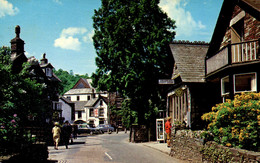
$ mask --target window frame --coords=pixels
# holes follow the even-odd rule
[[[89,108],[89,117],[95,117],[94,112],[94,108]]]
[[[246,72],[248,73],[244,73],[234,74],[233,77],[234,84],[233,85],[234,93],[237,94],[235,93],[248,92],[256,92],[257,90],[257,72]],[[246,75],[251,75],[249,74],[254,74],[254,81],[255,79],[254,83],[253,83],[251,83],[251,89],[251,90],[236,91],[236,76],[237,76],[241,75],[239,76]],[[251,82],[252,82],[252,79],[251,77]],[[254,84],[253,86],[252,84],[253,84]]]
[[[225,88],[224,80],[226,79],[230,80],[229,79],[229,75],[226,76],[222,78],[221,79],[221,95],[223,96],[231,94],[230,93],[230,89],[229,92],[224,92]],[[229,82],[231,81],[227,81]]]
[[[81,119],[82,117],[82,111],[78,111],[78,119]]]

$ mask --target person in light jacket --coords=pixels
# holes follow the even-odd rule
[[[56,122],[53,124],[55,125],[52,129],[53,138],[54,144],[54,149],[58,150],[58,145],[60,141],[60,138],[61,130],[59,126],[59,124],[60,123]]]

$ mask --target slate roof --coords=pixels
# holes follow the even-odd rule
[[[171,51],[178,71],[181,78],[182,82],[205,82],[204,75],[205,77],[205,59],[206,53],[208,49],[208,44],[204,42],[195,42],[183,41],[179,41],[177,42],[173,42],[170,46]]]
[[[84,107],[88,101],[73,101],[75,104],[75,111],[84,111]]]
[[[91,84],[92,84],[92,79],[90,79],[80,78],[77,82],[72,88],[72,89],[76,89],[89,88],[93,88]]]
[[[99,97],[93,98],[86,103],[85,106],[86,107],[93,107],[101,98],[106,104],[108,102],[106,97],[100,96]]]
[[[94,93],[96,93],[95,89],[91,88],[82,88],[80,89],[71,89],[64,94],[64,95],[68,95],[81,94],[92,94],[92,90],[94,90]]]

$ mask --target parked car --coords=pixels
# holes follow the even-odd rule
[[[101,124],[97,126],[98,129],[103,132],[108,132],[106,131],[110,132],[113,132],[114,131],[114,127],[113,127],[109,124]]]
[[[78,127],[78,134],[87,133],[92,134],[90,135],[94,134],[98,134],[102,132],[99,128],[95,128],[91,127],[87,124],[79,124]]]

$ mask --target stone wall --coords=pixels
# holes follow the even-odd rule
[[[130,131],[130,140],[128,141],[137,143],[140,142],[147,142],[148,140],[148,131],[146,126],[144,125],[132,125]]]
[[[181,130],[175,131],[173,130],[172,136],[171,149],[170,155],[173,157],[191,162],[197,163],[202,162],[240,162],[245,163],[243,162],[255,163],[260,162],[260,152],[256,152],[239,149],[234,148],[230,148],[219,145],[214,142],[206,142],[204,145],[204,140],[200,138],[201,136],[202,131]]]
[[[200,152],[200,150],[203,146],[201,141],[202,140],[197,138],[198,136],[197,132],[194,132],[190,130],[178,130],[177,132],[173,131],[173,135],[171,143],[171,149],[170,156],[183,160],[184,160],[196,163],[197,162],[202,162],[202,155]]]

